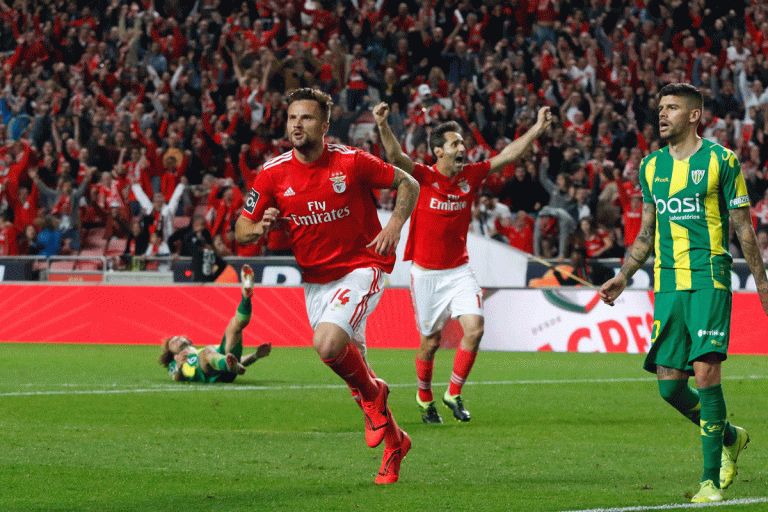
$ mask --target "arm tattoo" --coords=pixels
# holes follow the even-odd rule
[[[768,279],[766,279],[765,265],[763,261],[756,241],[756,237],[752,225],[748,208],[738,208],[731,211],[731,216],[734,222],[736,230],[741,246],[743,255],[748,265],[757,285],[764,285],[768,284]]]
[[[415,206],[419,193],[419,185],[417,181],[399,168],[395,168],[396,172],[392,187],[397,190],[397,194],[393,210],[392,215],[402,219],[403,224],[411,214]]]

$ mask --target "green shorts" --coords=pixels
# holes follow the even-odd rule
[[[655,374],[657,365],[689,372],[693,369],[692,362],[707,354],[716,353],[721,361],[726,359],[729,340],[731,317],[732,295],[729,290],[703,289],[659,293],[655,294],[654,319],[652,334],[652,344],[644,363],[644,369]]]

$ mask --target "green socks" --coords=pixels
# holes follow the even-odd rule
[[[659,380],[658,383],[661,396],[677,410],[696,425],[700,427],[700,412],[699,393],[694,389],[687,385],[687,380]],[[723,442],[724,446],[730,446],[736,441],[737,437],[736,429],[726,420],[723,438]]]
[[[737,439],[736,429],[726,419],[726,408],[721,385],[717,385],[697,390],[688,386],[687,380],[658,380],[660,395],[671,405],[688,419],[701,428],[702,442],[702,448],[704,456],[704,475],[701,480],[711,480],[719,487],[719,474],[722,446],[731,446]]]
[[[211,367],[219,371],[227,371],[228,369],[225,356],[218,354],[214,355],[211,355],[210,359],[210,363]]]
[[[699,394],[701,405],[701,425],[702,447],[704,459],[704,469],[702,481],[711,480],[719,487],[719,477],[724,433],[726,421],[726,407],[721,385],[720,384],[700,389]]]
[[[236,313],[236,317],[239,321],[246,322],[250,320],[252,313],[252,306],[251,297],[243,297],[237,309]]]
[[[683,380],[657,380],[661,397],[697,426],[700,426],[700,404],[699,393],[694,389],[688,386],[687,379]]]

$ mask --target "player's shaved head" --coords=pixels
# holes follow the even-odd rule
[[[703,95],[697,88],[689,84],[679,83],[665,85],[659,92],[659,99],[665,96],[671,96],[682,97],[685,101],[687,106],[692,110],[697,109],[703,112]]]

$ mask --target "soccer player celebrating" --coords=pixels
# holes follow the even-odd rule
[[[386,442],[382,464],[375,483],[392,483],[398,480],[401,461],[411,446],[410,438],[397,425],[387,405],[388,387],[384,381],[376,378],[365,359],[365,320],[378,303],[383,292],[385,273],[390,273],[394,265],[396,248],[402,227],[414,208],[419,192],[418,184],[405,172],[358,149],[325,143],[332,101],[328,95],[305,87],[288,95],[287,135],[294,149],[267,162],[255,179],[242,214],[236,224],[236,238],[239,243],[254,243],[278,224],[289,231],[292,248],[303,275],[307,312],[313,332],[313,345],[324,363],[340,376],[359,397],[365,417],[365,439],[370,448]],[[385,188],[397,189],[396,202],[389,222],[382,228],[378,218],[372,191]]]
[[[233,382],[237,375],[245,373],[245,369],[259,359],[268,356],[271,351],[271,344],[267,343],[260,345],[254,353],[243,356],[243,330],[249,324],[252,312],[252,302],[254,275],[252,268],[246,264],[241,267],[241,288],[242,298],[235,315],[228,324],[219,347],[208,346],[198,350],[186,336],[172,336],[162,341],[162,352],[158,362],[167,369],[175,381],[190,381],[207,383],[218,382]]]
[[[471,215],[471,206],[479,187],[491,173],[499,172],[523,155],[552,121],[548,106],[539,109],[537,123],[522,136],[508,145],[498,154],[487,161],[465,165],[467,154],[460,127],[456,122],[443,123],[431,131],[429,143],[437,162],[432,167],[411,162],[403,152],[388,123],[389,107],[385,102],[374,107],[373,113],[389,160],[413,176],[421,184],[419,199],[411,221],[404,259],[411,260],[411,293],[421,340],[415,359],[418,387],[416,398],[424,423],[443,423],[434,402],[431,386],[435,353],[440,346],[442,328],[449,314],[458,319],[463,329],[463,336],[456,352],[449,386],[443,397],[443,402],[460,422],[469,422],[470,414],[464,406],[461,391],[474,363],[483,332],[482,292],[468,263],[466,241]]]
[[[643,198],[641,229],[620,271],[600,288],[600,296],[605,303],[612,305],[633,275],[648,258],[655,247],[655,297],[653,343],[643,365],[646,370],[656,373],[661,396],[676,409],[701,428],[704,469],[699,491],[691,498],[694,503],[722,501],[722,489],[730,486],[737,472],[736,460],[750,439],[744,429],[731,425],[726,419],[726,407],[721,386],[721,363],[727,358],[731,313],[731,274],[732,258],[728,250],[729,217],[733,220],[744,255],[755,281],[763,309],[768,315],[768,282],[751,223],[747,191],[738,160],[730,150],[696,135],[703,107],[702,93],[688,84],[669,84],[659,92],[659,131],[669,145],[647,156],[641,164],[640,176]],[[696,390],[687,385],[691,373],[695,377]]]

